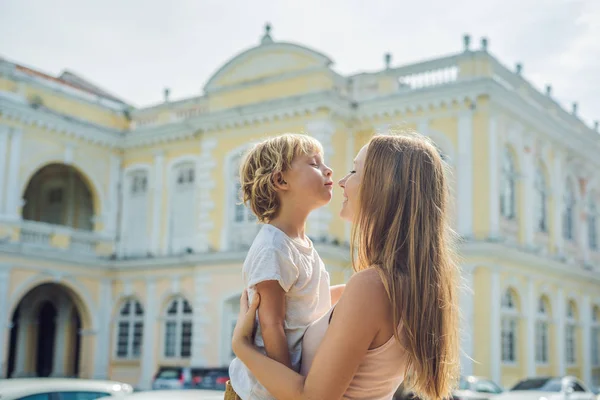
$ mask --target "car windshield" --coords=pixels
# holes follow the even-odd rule
[[[179,371],[176,369],[164,369],[158,374],[157,379],[179,379],[179,375],[180,375]]]
[[[542,378],[538,379],[531,379],[525,380],[520,382],[511,389],[511,391],[534,390],[538,391],[555,392],[560,392],[562,388],[562,384],[561,379],[555,378]]]

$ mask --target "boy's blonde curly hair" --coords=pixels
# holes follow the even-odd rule
[[[241,186],[241,195],[243,203],[249,206],[260,222],[267,223],[276,217],[280,208],[280,202],[273,179],[275,173],[289,170],[295,157],[299,155],[310,155],[316,153],[323,153],[322,144],[317,140],[309,135],[288,133],[279,136],[267,139],[251,147],[241,162],[239,174]]]

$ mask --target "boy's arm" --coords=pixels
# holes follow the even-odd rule
[[[274,280],[262,281],[256,285],[256,291],[259,293],[261,301],[258,311],[258,316],[266,352],[268,357],[285,365],[289,368],[292,368],[284,326],[286,310],[286,305],[285,292],[278,281]]]
[[[342,284],[338,285],[330,286],[331,304],[332,306],[336,304],[339,300],[346,286],[345,284]]]

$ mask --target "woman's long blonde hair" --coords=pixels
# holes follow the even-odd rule
[[[368,146],[359,193],[359,207],[353,226],[353,267],[355,271],[371,267],[378,268],[394,311],[393,324],[401,328],[394,336],[408,351],[407,384],[419,396],[431,399],[449,398],[460,374],[459,353],[458,267],[453,254],[453,235],[448,223],[448,205],[449,199],[446,166],[436,148],[426,137],[413,133],[398,135],[382,135],[373,137]]]

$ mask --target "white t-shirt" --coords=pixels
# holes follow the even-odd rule
[[[250,300],[255,292],[255,285],[263,281],[277,280],[286,293],[286,313],[284,326],[293,369],[299,373],[300,368],[302,339],[307,327],[330,309],[331,304],[329,275],[317,252],[310,241],[308,246],[287,236],[284,232],[266,223],[260,230],[249,250],[242,268],[243,278]],[[235,358],[228,369],[232,386],[236,393],[244,400],[270,400],[274,399],[239,359]],[[255,345],[265,354],[264,343],[259,325],[255,339]]]

